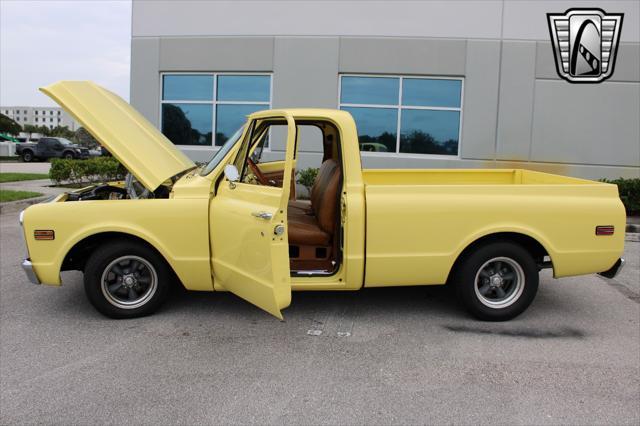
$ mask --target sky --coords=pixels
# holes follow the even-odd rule
[[[55,106],[55,102],[39,92],[37,88],[62,80],[92,80],[129,100],[131,25],[131,0],[0,0],[0,106]]]

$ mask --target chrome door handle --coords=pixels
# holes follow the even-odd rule
[[[251,212],[252,216],[263,219],[268,220],[272,219],[273,215],[270,213],[264,211],[260,211],[258,212]]]

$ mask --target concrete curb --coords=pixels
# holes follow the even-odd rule
[[[41,196],[27,199],[0,203],[0,214],[10,213],[19,211],[31,205],[40,203],[52,198],[52,195],[44,195],[46,196]]]

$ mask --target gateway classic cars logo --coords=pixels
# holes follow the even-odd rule
[[[600,9],[589,9],[576,8],[567,10],[564,14],[547,14],[550,35],[553,45],[556,68],[560,77],[572,83],[599,83],[610,77],[613,73],[622,24],[623,14],[608,14]]]

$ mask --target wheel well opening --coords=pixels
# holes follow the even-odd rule
[[[518,244],[528,251],[532,256],[535,262],[541,267],[545,266],[546,258],[549,254],[542,244],[535,239],[527,235],[513,232],[503,232],[501,233],[496,233],[484,236],[476,240],[467,246],[460,254],[456,260],[451,271],[455,271],[461,261],[468,255],[481,246],[492,243],[499,242],[510,242]],[[552,267],[551,262],[549,258],[549,266]]]
[[[62,264],[61,271],[74,270],[78,270],[84,272],[85,266],[87,261],[95,249],[104,244],[111,241],[130,241],[140,243],[148,247],[154,251],[171,267],[162,254],[152,245],[143,239],[133,235],[119,232],[104,232],[89,236],[78,242],[72,247],[66,255]]]

